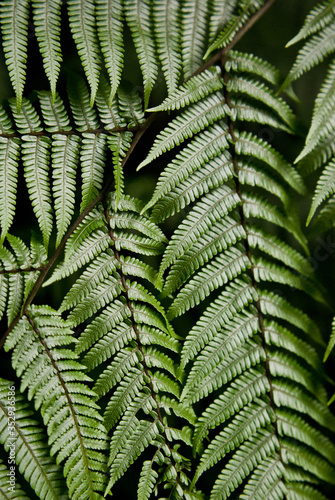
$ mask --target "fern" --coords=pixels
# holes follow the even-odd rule
[[[311,314],[314,309],[326,310],[329,302],[314,272],[308,239],[299,224],[300,201],[309,191],[279,140],[269,144],[258,131],[263,126],[278,130],[280,138],[302,133],[299,120],[285,98],[296,98],[290,84],[333,52],[334,1],[326,1],[314,8],[293,42],[309,38],[284,83],[280,72],[269,61],[235,46],[271,6],[274,0],[156,0],[23,1],[5,0],[0,6],[0,19],[3,54],[15,96],[0,105],[0,314],[4,365],[9,372],[0,377],[0,498],[79,499],[121,498],[185,500],[331,498],[335,485],[335,419],[330,410],[328,392],[332,379],[322,363],[333,355],[334,331],[326,349],[322,323]],[[312,204],[309,221],[322,203],[328,199],[318,218],[321,228],[332,226],[333,206],[334,69],[332,61],[316,102],[311,127],[297,161],[310,173],[324,165]],[[49,89],[30,93],[31,55],[38,49]],[[286,97],[279,96],[279,86],[286,87]],[[8,486],[15,470],[15,489]],[[31,29],[36,38],[31,45]]]

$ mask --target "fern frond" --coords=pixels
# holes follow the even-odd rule
[[[91,90],[90,105],[94,103],[99,83],[100,63],[100,55],[98,50],[98,46],[95,22],[95,6],[93,1],[89,0],[84,2],[81,0],[69,0],[67,5],[68,9],[69,23],[74,41],[75,41],[80,58]]]
[[[125,5],[125,14],[127,23],[132,33],[134,43],[137,52],[138,58],[142,72],[144,89],[144,109],[147,109],[151,93],[157,77],[157,64],[155,55],[153,35],[151,30],[150,7],[150,3],[146,0],[128,0]]]
[[[278,430],[280,434],[286,438],[293,438],[310,447],[313,451],[327,459],[330,463],[334,463],[335,452],[335,448],[333,444],[329,439],[316,429],[307,424],[302,418],[295,415],[294,417],[288,412],[280,410],[277,413]]]
[[[334,2],[333,0],[327,1],[314,7],[306,17],[305,21],[303,26],[295,37],[290,40],[286,46],[288,47],[306,38],[312,34],[325,28],[333,20]]]
[[[223,500],[229,498],[230,493],[245,479],[252,470],[264,460],[273,457],[277,450],[278,446],[278,441],[276,436],[261,428],[247,441],[243,444],[228,462],[225,470],[221,472],[213,488],[210,499],[213,500]]]
[[[2,181],[0,185],[0,196],[2,201],[0,208],[0,216],[1,232],[0,245],[2,244],[10,228],[14,218],[16,203],[17,182],[18,176],[18,161],[20,146],[20,141],[17,139],[8,139],[1,137],[0,140],[0,174]]]
[[[144,113],[142,103],[139,93],[134,88],[130,86],[124,85],[119,87],[118,92],[119,106],[120,110],[120,114],[127,122],[129,127],[135,127],[139,126],[145,122]]]
[[[333,60],[329,66],[326,78],[315,101],[311,126],[306,139],[306,145],[298,158],[303,158],[308,153],[314,149],[318,143],[328,136],[333,132],[334,128],[333,118],[335,103],[333,96],[334,92],[335,68],[335,61]]]
[[[304,73],[308,71],[313,67],[323,61],[327,56],[335,51],[335,47],[334,22],[331,25],[327,26],[319,33],[312,35],[311,39],[309,40],[299,52],[297,59],[292,68],[283,85],[288,85],[300,77]]]
[[[246,255],[237,249],[233,249],[217,256],[206,265],[202,267],[200,272],[194,274],[191,280],[186,285],[176,296],[171,307],[168,310],[169,317],[176,317],[203,301],[212,291],[221,287],[230,280],[243,273],[249,267],[250,262]]]
[[[232,162],[221,155],[221,157],[214,157],[203,165],[202,169],[206,174],[206,176],[201,175],[198,170],[193,172],[181,182],[177,182],[176,187],[171,191],[163,195],[154,206],[152,213],[154,221],[163,221],[181,210],[191,202],[195,201],[195,199],[208,192],[212,189],[221,185],[233,177]]]
[[[87,207],[95,198],[102,188],[107,147],[106,136],[86,133],[84,133],[83,136],[80,158],[82,170],[82,197],[81,210]]]
[[[209,55],[209,54],[215,50],[223,48],[227,46],[231,42],[238,31],[252,14],[260,8],[264,2],[264,0],[246,0],[238,3],[240,3],[239,15],[235,15],[231,17],[229,21],[224,28],[215,39],[208,48],[204,56],[205,60]]]
[[[61,22],[61,0],[49,0],[46,2],[43,0],[33,0],[33,14],[35,31],[43,61],[44,69],[50,83],[50,87],[53,100],[56,98],[56,86],[60,70],[62,59],[60,42]]]
[[[287,494],[287,498],[290,500],[296,499],[307,500],[326,500],[326,497],[317,490],[305,484],[301,484],[297,483],[292,483],[288,489]]]
[[[76,499],[89,499],[94,495],[94,491],[100,491],[104,481],[104,455],[100,452],[106,448],[106,433],[97,410],[97,406],[93,401],[95,394],[85,385],[90,379],[82,373],[84,367],[76,360],[76,356],[66,347],[75,340],[66,322],[62,321],[59,315],[53,309],[34,306],[18,323],[7,338],[5,346],[6,350],[13,350],[13,366],[22,377],[21,392],[28,388],[28,399],[34,398],[36,408],[40,408],[49,436],[52,454],[57,454],[57,463],[66,460],[64,472],[69,490],[69,494]]]
[[[268,62],[253,54],[240,52],[235,50],[230,50],[227,55],[227,61],[225,64],[225,68],[227,72],[231,73],[231,72],[239,74],[244,73],[250,74],[256,76],[262,80],[274,85],[278,85],[280,82],[280,73],[277,68]]]
[[[26,76],[27,50],[28,25],[29,13],[29,1],[25,0],[21,2],[14,2],[10,0],[6,0],[1,3],[0,14],[0,19],[2,35],[2,43],[9,74],[14,91],[16,95],[16,106],[18,113],[21,107],[25,80]]]
[[[96,21],[97,29],[101,50],[103,54],[111,88],[108,101],[109,107],[115,96],[119,86],[124,62],[123,23],[122,1],[118,0],[100,0],[96,2]]]
[[[200,451],[201,445],[203,440],[207,435],[209,431],[227,420],[249,403],[267,392],[269,387],[268,381],[264,374],[258,372],[255,370],[252,369],[235,378],[233,381],[220,396],[209,405],[197,421],[193,444],[194,451]]]
[[[51,193],[48,174],[49,169],[50,141],[48,137],[35,137],[23,136],[22,149],[22,156],[24,164],[24,172],[26,182],[32,205],[42,233],[45,247],[47,248],[52,229],[53,223],[51,200]]]
[[[207,0],[186,0],[183,6],[182,17],[182,31],[183,35],[182,40],[182,54],[184,78],[189,78],[192,74],[201,64],[206,48],[207,22],[208,10],[209,6]]]
[[[245,487],[240,498],[244,500],[260,497],[265,498],[282,499],[287,492],[287,488],[282,479],[285,472],[284,468],[280,461],[276,458],[271,458],[264,459],[255,470]]]
[[[323,201],[327,199],[335,193],[335,177],[334,173],[335,165],[335,159],[332,159],[325,167],[317,183],[310,210],[306,223],[307,226],[313,217],[316,211]]]
[[[160,267],[159,278],[162,277],[164,272],[184,251],[189,249],[199,236],[205,233],[216,221],[220,219],[239,203],[238,197],[235,192],[224,186],[221,186],[207,195],[203,197],[202,201],[198,203],[172,238],[166,250]]]
[[[108,83],[103,74],[101,74],[100,79],[100,84],[97,92],[96,99],[96,103],[99,113],[99,117],[103,124],[106,130],[110,130],[119,127],[126,127],[127,124],[121,116],[118,103],[115,97],[110,103],[110,88]]]
[[[15,489],[10,489],[9,491],[8,484],[8,478],[10,474],[10,470],[4,464],[2,460],[0,460],[0,492],[4,500],[11,500],[20,499],[27,500],[28,498],[27,494],[22,490],[20,485],[16,480],[15,485]]]
[[[306,193],[306,189],[301,178],[292,166],[285,161],[280,154],[276,151],[263,140],[249,133],[243,133],[235,134],[236,140],[235,146],[237,154],[250,155],[266,163],[286,181],[293,189],[302,194]]]
[[[115,200],[116,211],[121,197],[124,193],[123,165],[122,161],[125,156],[128,149],[130,148],[132,136],[132,132],[123,132],[111,134],[108,138],[108,145],[109,149],[113,152],[114,176],[115,181],[116,201]]]
[[[179,3],[174,0],[161,0],[153,4],[153,12],[155,33],[158,53],[164,74],[167,88],[169,95],[176,91],[181,71],[180,42]]]
[[[47,441],[43,431],[38,423],[32,419],[33,413],[24,397],[19,391],[15,391],[14,384],[1,378],[0,383],[0,439],[7,453],[15,447],[15,460],[13,460],[18,467],[20,472],[30,484],[39,498],[47,500],[56,499],[60,498],[64,490],[64,481],[61,467],[57,464],[55,459],[49,456]],[[8,402],[13,400],[13,405]],[[9,488],[7,479],[7,490]],[[9,426],[9,422],[13,424]]]
[[[220,95],[214,94],[202,100],[200,103],[198,103],[190,106],[183,114],[172,120],[168,126],[158,135],[145,161],[140,164],[138,168],[139,169],[151,162],[163,153],[166,152],[179,145],[184,141],[198,132],[209,127],[213,123],[219,120],[225,116],[227,111]]]
[[[334,347],[335,343],[335,321],[333,318],[332,327],[332,332],[330,336],[330,339],[328,343],[327,348],[324,355],[324,361],[326,361]]]
[[[194,76],[180,86],[159,105],[146,110],[152,112],[177,110],[195,102],[196,102],[210,94],[222,89],[223,83],[220,73],[215,69],[208,69],[198,75]]]
[[[209,40],[212,42],[218,34],[222,31],[224,26],[229,19],[232,15],[237,3],[237,0],[227,0],[223,3],[218,0],[213,0],[212,5],[209,23]]]
[[[226,149],[228,145],[226,137],[227,133],[224,127],[214,125],[207,130],[198,135],[194,140],[181,151],[169,165],[163,173],[161,178],[158,183],[151,201],[146,205],[145,210],[153,206],[161,196],[166,194],[170,191],[180,182],[186,179],[193,172],[200,168],[214,157],[218,156]]]
[[[241,76],[237,77],[232,76],[227,83],[227,88],[228,92],[236,92],[248,95],[252,98],[261,102],[273,110],[292,130],[296,130],[296,119],[291,109],[283,99],[277,96],[270,90],[266,84],[250,79]]]
[[[269,405],[262,401],[255,399],[253,404],[246,405],[235,417],[233,421],[225,427],[225,429],[214,438],[201,456],[201,459],[193,480],[194,484],[205,471],[223,459],[230,451],[235,449],[244,441],[248,439],[261,428],[270,424],[274,420],[274,416]]]
[[[144,461],[140,477],[137,494],[138,500],[149,500],[150,497],[156,483],[158,476],[157,472],[152,468],[152,461]]]

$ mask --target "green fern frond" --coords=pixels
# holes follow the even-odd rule
[[[43,431],[38,423],[32,419],[33,413],[23,395],[16,391],[12,382],[0,379],[0,439],[7,453],[12,451],[15,446],[15,453],[10,453],[10,455],[16,458],[9,459],[8,463],[15,464],[18,468],[20,472],[30,484],[38,496],[42,499],[48,500],[60,498],[65,486],[61,467],[57,464],[55,459],[49,456],[47,441]],[[9,490],[8,478],[6,490]]]
[[[46,74],[50,83],[50,87],[53,100],[56,98],[56,86],[60,71],[60,67],[62,61],[60,41],[61,23],[61,0],[53,0],[46,2],[43,0],[33,0],[33,11],[35,32],[43,59],[44,67]]]
[[[326,361],[334,347],[335,343],[335,321],[333,318],[332,327],[332,334],[331,332],[329,343],[328,343],[326,351],[324,355],[324,361]]]
[[[334,52],[335,48],[334,23],[330,24],[332,25],[327,26],[320,32],[314,35],[310,39],[299,52],[297,59],[283,85],[285,86],[290,84],[306,72],[316,65],[320,63],[330,54]]]
[[[141,472],[138,488],[138,500],[148,500],[150,497],[156,483],[158,476],[157,472],[152,468],[152,461],[144,461],[143,466]]]
[[[12,361],[18,376],[22,376],[21,392],[28,388],[28,399],[34,398],[36,408],[41,408],[44,423],[47,428],[51,453],[57,455],[57,464],[66,459],[64,472],[71,497],[79,499],[91,498],[95,491],[99,491],[104,483],[104,474],[105,468],[103,454],[98,451],[94,460],[90,450],[106,450],[106,432],[100,422],[101,418],[97,411],[97,406],[93,401],[95,394],[84,384],[90,380],[83,372],[83,366],[76,360],[76,356],[66,347],[74,342],[74,338],[67,324],[50,308],[44,308],[35,306],[19,322],[7,338],[5,346],[6,350],[13,350]]]
[[[213,158],[220,155],[226,149],[228,145],[226,137],[228,131],[218,126],[214,125],[200,134],[188,145],[183,149],[169,165],[163,173],[161,178],[158,182],[152,200],[146,206],[144,211],[153,206],[161,196],[169,192],[180,182],[186,179],[193,172],[200,168]]]
[[[225,68],[228,73],[235,72],[238,74],[245,73],[256,76],[262,80],[274,85],[278,85],[280,82],[280,73],[278,69],[268,62],[253,54],[240,52],[235,50],[230,50],[227,55],[227,60],[225,64]]]
[[[190,77],[200,65],[204,54],[206,50],[207,20],[209,5],[207,0],[186,0],[183,6],[182,17],[182,30],[183,34],[182,41],[182,54],[184,78],[186,79]]]
[[[121,115],[117,99],[115,97],[110,103],[110,88],[108,83],[103,74],[100,77],[100,84],[97,92],[96,99],[96,103],[98,110],[99,116],[106,130],[110,130],[115,129],[119,127],[126,127],[127,124],[121,116]]]
[[[230,493],[249,475],[252,470],[266,459],[272,458],[276,452],[279,444],[275,435],[263,429],[260,429],[244,443],[240,447],[227,464],[226,468],[219,476],[213,488],[210,499],[213,500],[223,500],[229,498]]]
[[[209,55],[209,54],[215,50],[220,49],[225,47],[231,42],[238,31],[252,14],[260,8],[264,2],[264,0],[256,1],[258,0],[247,0],[239,2],[239,14],[231,17],[229,21],[221,32],[211,44],[204,56],[205,60]]]
[[[236,277],[244,272],[250,264],[249,260],[246,255],[239,250],[234,248],[224,253],[219,254],[206,265],[202,267],[200,272],[194,274],[192,278],[176,296],[171,307],[169,308],[168,313],[170,317],[175,317],[182,314],[189,309],[202,302],[214,290],[222,286],[230,280]]]
[[[72,35],[77,47],[78,53],[81,59],[85,74],[91,90],[90,105],[94,103],[99,83],[100,63],[95,22],[95,7],[94,2],[90,0],[83,2],[80,0],[69,0],[68,5],[69,24],[71,29]]]
[[[317,183],[310,210],[306,223],[307,226],[313,217],[316,211],[323,201],[327,199],[334,194],[335,190],[335,180],[334,175],[335,163],[335,159],[332,159],[325,167]]]
[[[301,176],[274,146],[286,147],[285,134],[301,133],[298,120],[278,90],[282,82],[281,72],[258,56],[234,50],[241,38],[269,8],[274,0],[71,0],[64,6],[60,0],[4,0],[0,7],[3,53],[17,100],[0,109],[0,287],[0,319],[9,324],[1,339],[17,377],[17,466],[22,478],[15,492],[3,491],[8,471],[0,461],[0,497],[29,499],[32,486],[38,498],[88,500],[131,494],[139,500],[149,500],[153,495],[166,500],[220,500],[226,498],[291,500],[324,498],[335,487],[335,418],[331,412],[328,391],[331,381],[322,364],[334,347],[334,332],[326,345],[317,320],[305,313],[327,304],[314,273],[316,258],[299,223],[300,196],[308,193]],[[309,220],[324,201],[311,234],[334,225],[335,203],[332,174],[334,159],[334,65],[332,61],[316,102],[306,146],[298,157],[300,172],[310,173],[326,164],[317,187]],[[286,82],[286,98],[297,99],[289,83],[334,52],[334,0],[328,0],[313,8],[295,41],[308,37]],[[31,92],[29,101],[23,97],[26,74],[31,75],[30,57],[37,49],[52,92]],[[10,382],[0,380],[0,435],[6,453],[9,440],[5,399]],[[29,239],[29,214],[22,210],[28,193],[40,232]],[[271,145],[261,138],[268,127],[279,131]],[[148,164],[147,174],[135,172]],[[58,311],[46,304],[57,302]]]
[[[0,19],[2,35],[2,43],[9,74],[14,91],[16,95],[16,104],[18,113],[21,107],[25,80],[25,69],[27,61],[27,42],[28,30],[29,8],[29,0],[26,0],[18,3],[10,0],[6,0],[1,4],[0,13]]]
[[[226,426],[224,430],[213,439],[202,455],[200,463],[193,480],[194,484],[206,470],[220,461],[232,450],[236,448],[247,439],[248,439],[260,429],[265,426],[267,426],[273,422],[274,416],[269,405],[262,401],[255,399],[253,404],[247,405],[237,414],[232,422]]]
[[[243,77],[233,77],[227,82],[227,88],[228,92],[235,92],[245,94],[252,98],[261,102],[272,109],[276,113],[280,116],[280,117],[289,127],[293,132],[296,128],[296,119],[291,109],[283,99],[277,96],[263,83]]]
[[[293,39],[288,42],[287,47],[288,47],[306,38],[312,34],[323,29],[332,22],[333,18],[334,5],[334,1],[332,0],[331,1],[327,1],[314,7],[306,17],[304,24],[297,35]]]
[[[158,55],[161,63],[165,78],[168,94],[176,92],[181,70],[180,41],[179,6],[177,1],[173,0],[162,0],[153,3],[153,14],[156,39]]]
[[[194,452],[199,452],[203,441],[207,435],[210,429],[217,427],[243,408],[244,406],[267,392],[269,388],[268,380],[264,375],[255,370],[252,369],[235,378],[226,389],[226,391],[210,404],[199,418],[197,422],[193,443]]]
[[[234,314],[240,312],[248,304],[252,302],[255,297],[254,292],[250,286],[250,283],[245,283],[240,280],[234,280],[225,290],[213,303],[205,312],[203,318],[200,319],[190,332],[187,339],[185,341],[181,361],[183,367],[215,336],[215,332],[223,327],[225,322],[230,320]]]
[[[241,496],[241,500],[245,500],[249,498],[260,496],[264,498],[282,498],[287,493],[287,489],[282,479],[284,472],[284,468],[277,458],[270,458],[262,461],[258,467],[255,470],[245,487]]]
[[[111,134],[108,138],[108,145],[109,149],[113,152],[114,176],[115,181],[116,201],[115,200],[116,209],[117,211],[118,204],[122,195],[124,194],[124,189],[123,168],[122,161],[126,154],[127,150],[129,150],[131,144],[132,134],[131,132],[123,132]]]
[[[3,292],[3,309],[5,306],[6,300],[6,296],[8,293],[7,312],[8,323],[11,323],[19,312],[23,302],[24,286],[24,277],[19,273],[14,273],[7,276],[4,273],[4,277],[2,281],[3,289],[2,294]],[[17,261],[11,252],[3,246],[0,250],[0,257],[4,271],[18,268]]]
[[[144,109],[147,109],[151,93],[157,77],[157,64],[155,55],[153,35],[151,30],[150,7],[150,3],[146,0],[130,0],[125,3],[125,14],[127,23],[132,33],[134,43],[137,53],[139,62],[142,72],[144,91]]]
[[[110,94],[108,100],[109,107],[115,96],[120,83],[124,60],[123,27],[123,11],[122,2],[118,0],[100,0],[96,2],[96,23],[101,50],[104,57],[106,69],[107,69],[110,83]]]
[[[20,499],[27,500],[28,498],[27,494],[22,490],[20,484],[16,481],[15,485],[15,489],[11,490],[8,489],[8,479],[10,471],[4,464],[2,460],[0,460],[0,492],[4,500],[11,500]]]
[[[237,134],[235,132],[236,141],[235,146],[237,154],[248,155],[254,157],[266,163],[286,181],[293,189],[302,194],[306,193],[306,189],[301,178],[297,173],[294,168],[283,159],[280,154],[276,151],[263,140],[249,133],[243,133]]]
[[[128,85],[124,85],[119,87],[118,92],[118,96],[120,112],[121,117],[125,119],[128,123],[128,127],[135,127],[139,126],[145,122],[144,113],[142,102],[139,94],[137,90]]]
[[[229,20],[233,13],[237,3],[237,0],[228,0],[223,3],[218,0],[214,0],[212,3],[213,6],[212,9],[209,22],[209,40],[212,41],[222,30],[227,21]]]
[[[17,139],[6,139],[2,137],[0,139],[0,173],[2,181],[0,188],[0,194],[2,202],[0,209],[0,213],[1,235],[0,244],[2,244],[12,224],[15,212],[16,204],[17,181],[18,177],[18,159],[20,147],[20,141]]]
[[[208,69],[198,75],[194,76],[180,86],[159,105],[147,110],[151,112],[176,110],[198,101],[208,95],[213,93],[218,90],[222,89],[223,82],[219,72],[214,69]]]
[[[227,111],[223,103],[220,95],[214,94],[202,100],[200,103],[198,103],[190,106],[184,113],[173,120],[170,123],[157,137],[145,161],[140,164],[138,168],[139,169],[151,162],[163,153],[168,151],[179,145],[184,141],[198,132],[207,128],[214,122],[219,120],[225,116]]]

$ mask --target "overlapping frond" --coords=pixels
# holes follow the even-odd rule
[[[272,85],[278,82],[278,73],[265,63],[256,64],[256,60],[246,54],[231,52],[222,70],[223,86],[209,95],[193,94],[186,88],[171,95],[158,110],[170,107],[181,111],[157,137],[141,167],[162,157],[177,144],[182,146],[162,172],[151,200],[144,209],[152,208],[154,220],[163,221],[189,207],[171,238],[162,258],[157,281],[164,295],[173,299],[167,314],[170,321],[199,305],[200,317],[186,335],[181,354],[181,366],[188,374],[180,397],[185,406],[203,401],[204,406],[196,423],[192,447],[201,456],[190,488],[215,465],[220,464],[221,470],[212,488],[210,499],[226,499],[238,491],[242,498],[282,498],[296,486],[290,463],[294,463],[297,470],[308,471],[311,494],[318,495],[314,484],[333,483],[335,460],[333,444],[327,436],[325,414],[331,417],[325,401],[316,346],[320,339],[316,324],[288,300],[290,289],[301,290],[320,302],[324,299],[312,277],[312,270],[308,258],[273,234],[275,226],[290,231],[306,252],[306,241],[291,207],[289,189],[305,194],[305,187],[299,175],[274,148],[242,127],[244,121],[253,121],[255,110],[274,116],[292,132],[296,126],[293,114],[286,102],[277,96]],[[201,119],[196,99],[207,104],[213,95],[222,103],[222,113],[200,127]],[[285,384],[304,395],[296,404],[282,393],[288,390]],[[188,138],[188,123],[196,135],[185,145],[180,141]],[[250,114],[236,112],[236,102],[241,109],[248,105]],[[311,400],[316,400],[315,412],[309,413]],[[265,67],[264,77],[252,68]],[[316,429],[311,425],[308,415],[315,420]],[[317,445],[322,441],[325,448],[321,451]]]
[[[171,456],[169,426],[164,416],[172,411],[180,418],[185,410],[188,419],[192,419],[192,411],[183,409],[178,402],[181,387],[176,381],[176,367],[172,359],[180,349],[173,330],[168,321],[164,309],[147,287],[155,280],[155,272],[137,256],[144,255],[155,255],[163,251],[165,238],[160,229],[143,215],[139,215],[144,206],[138,201],[115,193],[106,206],[98,206],[81,224],[69,239],[65,249],[65,261],[55,271],[49,282],[61,278],[87,264],[85,269],[67,294],[61,307],[62,311],[69,310],[68,321],[73,326],[86,325],[77,343],[76,352],[84,354],[83,361],[89,371],[100,366],[100,374],[95,383],[94,389],[101,398],[107,394],[109,398],[103,419],[108,430],[113,430],[110,448],[110,476],[107,491],[111,490],[116,481],[121,477],[144,450],[153,445],[153,458],[147,472],[150,476],[150,480],[146,477],[145,486],[140,479],[139,490],[144,499],[147,489],[155,487],[159,466],[176,467]],[[178,467],[182,465],[183,458],[179,456]],[[130,251],[133,256],[126,255]]]

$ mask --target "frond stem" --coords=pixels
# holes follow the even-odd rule
[[[125,275],[122,268],[122,261],[119,252],[115,247],[116,239],[112,230],[110,227],[110,216],[107,207],[105,210],[105,215],[108,227],[110,237],[113,242],[114,248],[114,255],[120,266],[117,270],[123,287],[123,291],[122,293],[127,302],[127,306],[130,312],[130,321],[131,321],[133,330],[136,336],[137,345],[143,359],[142,363],[144,372],[149,381],[148,386],[150,390],[151,396],[156,406],[157,416],[164,429],[166,444],[172,455],[172,451],[166,434],[164,421],[161,412],[152,383],[152,379],[145,359],[145,353],[140,338],[140,333],[134,315],[134,310],[128,292],[128,288]],[[175,465],[175,469],[177,473],[176,483],[182,487],[180,480],[178,468]]]
[[[34,267],[30,267],[32,266],[25,268],[17,268],[8,270],[4,269],[1,269],[0,271],[0,275],[5,274],[11,274],[29,272],[35,272],[42,271],[44,268],[44,266]]]
[[[234,168],[234,179],[236,191],[242,203],[238,206],[241,224],[247,236],[242,240],[245,248],[245,252],[251,264],[249,271],[252,285],[258,296],[258,289],[254,271],[254,266],[248,239],[248,231],[243,206],[243,199],[239,177],[239,168],[237,162],[237,157],[235,145],[236,139],[234,132],[234,123],[230,116],[227,117],[229,130],[231,137],[230,146],[229,148],[231,155]],[[265,373],[268,380],[270,388],[269,393],[270,405],[275,415],[276,415],[276,407],[274,401],[272,381],[272,377],[270,371],[270,363],[265,336],[265,330],[262,310],[259,297],[255,303],[255,305],[257,312],[258,321],[262,344],[263,349],[266,357],[265,362]],[[225,70],[226,54],[223,54],[221,60],[221,70],[224,83],[224,89],[223,89],[225,101],[229,108],[232,108],[229,92],[227,90],[228,74]],[[282,461],[281,443],[278,428],[277,416],[273,422],[274,429],[279,445],[279,450],[278,452],[280,460]]]

